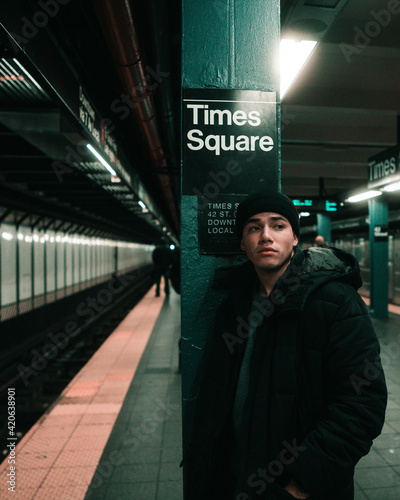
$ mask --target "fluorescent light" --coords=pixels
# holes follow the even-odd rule
[[[117,175],[115,171],[102,157],[90,144],[87,144],[87,147],[92,153],[103,165],[111,174],[115,176]]]
[[[41,87],[33,77],[20,63],[16,58],[13,58],[14,63],[26,74],[28,78],[39,90],[43,92],[43,90]]]
[[[318,42],[306,40],[298,41],[290,39],[282,39],[280,45],[280,95],[281,101],[289,88],[308,59]]]
[[[400,189],[400,182],[397,182],[390,184],[382,188],[384,191],[389,192],[396,191]]]
[[[7,232],[3,232],[2,235],[2,237],[6,240],[11,241],[13,239],[13,235],[12,234]]]
[[[170,243],[170,248],[169,246],[170,250],[174,250],[175,249],[175,245],[171,244]]]
[[[365,200],[382,195],[381,191],[372,190],[349,197],[347,201],[351,202],[352,203]]]
[[[311,215],[310,212],[300,212],[300,217],[309,217]]]
[[[139,199],[138,204],[141,206],[143,214],[144,213],[148,213],[149,211],[146,205],[140,200]]]

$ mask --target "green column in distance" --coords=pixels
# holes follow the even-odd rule
[[[388,317],[388,279],[389,275],[388,268],[388,224],[389,220],[387,204],[377,199],[368,200],[369,216],[370,220],[369,227],[370,257],[370,311],[371,317],[384,319]]]

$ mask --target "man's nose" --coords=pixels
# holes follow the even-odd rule
[[[269,227],[265,226],[262,230],[260,234],[260,237],[262,241],[270,241],[272,240],[272,236],[271,231]]]

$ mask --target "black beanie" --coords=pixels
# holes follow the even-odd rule
[[[294,204],[287,196],[277,191],[263,191],[252,194],[238,205],[236,217],[236,233],[238,238],[242,239],[243,229],[248,219],[255,214],[265,212],[273,212],[284,216],[291,224],[294,234],[298,237],[300,232],[299,221],[299,216]]]

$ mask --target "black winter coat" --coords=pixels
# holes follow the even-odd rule
[[[208,349],[193,427],[191,444],[185,460],[187,468],[185,500],[277,500],[294,498],[282,488],[291,477],[315,500],[352,500],[354,466],[363,455],[367,454],[375,437],[379,435],[383,424],[387,398],[386,386],[379,355],[379,345],[365,305],[356,291],[361,285],[359,267],[353,256],[337,249],[313,248],[303,252],[297,248],[290,264],[271,292],[262,323],[256,331],[250,371],[249,391],[246,404],[246,417],[248,422],[247,449],[239,477],[233,477],[229,463],[233,444],[232,407],[244,350],[253,290],[258,278],[250,261],[235,268],[223,283],[234,291],[219,307],[211,344]]]

